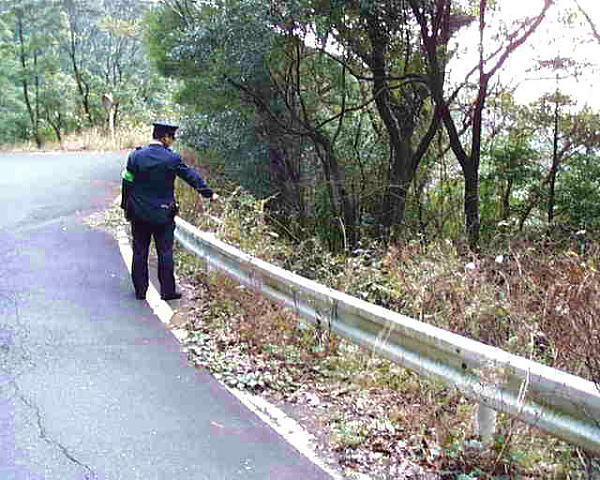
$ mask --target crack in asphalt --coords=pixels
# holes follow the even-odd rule
[[[65,446],[55,439],[51,438],[44,426],[42,413],[40,408],[22,393],[19,386],[15,381],[10,382],[12,383],[15,389],[17,398],[35,413],[37,426],[40,434],[39,435],[42,440],[48,444],[56,448],[72,463],[78,466],[86,471],[81,480],[99,480],[99,478],[91,467],[77,459]]]
[[[98,480],[98,477],[91,467],[78,460],[66,447],[56,440],[52,439],[44,426],[42,413],[40,408],[25,396],[17,382],[18,378],[24,374],[25,368],[18,369],[16,365],[10,365],[8,356],[16,350],[21,351],[12,358],[18,363],[34,366],[30,352],[20,342],[15,345],[17,336],[23,338],[26,334],[26,328],[21,319],[17,295],[0,294],[1,298],[9,300],[14,310],[14,326],[9,324],[7,329],[0,328],[0,371],[13,377],[6,383],[13,388],[13,392],[5,399],[9,400],[17,398],[30,409],[34,412],[40,438],[45,442],[60,451],[65,458],[85,471],[81,480]],[[9,334],[1,335],[5,332]]]
[[[7,324],[0,323],[0,373],[12,375],[15,379],[23,375],[27,367],[31,368],[36,367],[31,354],[25,346],[23,341],[27,336],[27,330],[22,321],[18,301],[17,294],[8,295],[0,293],[0,298],[9,300],[15,311],[11,313],[14,318],[14,324],[9,323]]]

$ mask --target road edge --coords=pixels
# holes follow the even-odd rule
[[[335,480],[344,480],[344,476],[337,472],[318,456],[315,446],[314,436],[305,430],[297,421],[290,417],[281,409],[259,396],[237,389],[229,387],[217,379],[220,383],[246,407],[276,432],[289,444],[305,457]],[[175,313],[169,304],[161,298],[155,286],[150,281],[147,293],[146,301],[154,313],[176,338],[180,345],[187,336],[187,331],[183,329],[172,328],[170,322]],[[115,235],[122,258],[129,273],[131,273],[131,269],[133,253],[127,232],[123,226],[118,226]],[[114,203],[120,204],[120,196],[115,199]]]

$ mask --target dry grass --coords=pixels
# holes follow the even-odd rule
[[[576,478],[582,467],[575,450],[561,442],[501,415],[496,442],[488,449],[478,443],[473,424],[474,404],[454,390],[422,377],[350,343],[321,328],[303,326],[294,314],[247,288],[241,287],[218,274],[192,268],[186,280],[191,286],[193,304],[185,328],[191,333],[186,345],[193,364],[210,369],[215,376],[231,386],[261,393],[275,403],[291,406],[297,417],[319,440],[320,446],[343,469],[348,479],[358,472],[382,479],[411,478],[456,478],[463,473],[466,478]],[[195,261],[183,252],[179,258],[188,267]]]
[[[368,473],[374,478],[428,478],[426,471],[438,478],[584,478],[582,455],[577,449],[501,414],[494,444],[484,448],[475,436],[473,422],[474,405],[457,392],[412,373],[318,328],[302,327],[294,315],[249,290],[192,267],[188,276],[200,306],[189,322],[191,357],[231,385],[257,391],[277,402],[295,405],[307,425],[351,478],[352,472]],[[195,223],[266,260],[304,274],[356,296],[515,353],[596,380],[600,378],[596,367],[598,358],[599,286],[597,250],[589,244],[585,254],[568,246],[515,242],[506,252],[465,258],[450,242],[424,247],[416,243],[346,258],[332,256],[312,241],[291,245],[276,237],[263,204],[237,192],[210,210],[190,196],[182,210]],[[184,264],[194,263],[184,253]],[[201,337],[202,349],[193,347]],[[214,215],[220,216],[220,223],[209,218]]]
[[[600,276],[597,270],[599,258],[597,247],[590,246],[584,255],[564,247],[537,245],[528,242],[514,244],[506,254],[481,256],[471,261],[461,258],[450,244],[444,244],[426,249],[418,245],[411,245],[386,251],[384,263],[393,285],[392,306],[439,326],[546,364],[596,381],[600,379],[600,371],[593,367],[600,354]]]
[[[65,135],[62,144],[55,140],[48,140],[44,145],[42,151],[117,151],[126,149],[130,149],[147,142],[150,134],[148,128],[130,128],[119,128],[112,135],[101,129],[90,129],[84,130],[78,133],[73,133]],[[35,152],[39,151],[34,142],[30,141],[17,144],[4,144],[0,145],[0,151],[11,152]]]

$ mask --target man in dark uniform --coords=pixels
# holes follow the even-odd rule
[[[173,248],[175,224],[174,220],[177,210],[174,193],[174,181],[178,175],[203,196],[215,201],[219,196],[211,190],[197,172],[183,163],[181,156],[169,149],[176,140],[175,136],[178,126],[163,122],[155,122],[153,126],[153,140],[148,146],[137,149],[130,154],[123,175],[122,203],[127,219],[131,221],[133,240],[133,254],[132,277],[136,298],[145,299],[149,281],[148,276],[148,258],[150,241],[153,236],[158,256],[158,274],[161,298],[165,300],[181,299],[181,293],[176,290],[174,275]]]

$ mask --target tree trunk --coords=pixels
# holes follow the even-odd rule
[[[267,140],[271,146],[279,143],[279,147],[270,147],[269,152],[271,181],[277,194],[277,195],[270,204],[279,206],[276,209],[282,214],[289,215],[297,219],[300,225],[305,225],[307,214],[303,194],[303,189],[301,185],[301,174],[299,162],[299,158],[300,154],[298,150],[297,141],[286,141],[283,139],[272,138]]]
[[[501,204],[500,220],[504,221],[508,221],[510,214],[510,199],[512,191],[513,184],[513,180],[509,179],[506,183],[502,197]]]
[[[545,0],[538,15],[509,35],[510,41],[496,58],[490,68],[485,69],[484,38],[486,19],[487,0],[479,0],[479,71],[478,94],[473,110],[472,137],[470,152],[463,146],[456,124],[450,112],[449,103],[453,100],[453,96],[447,101],[444,96],[444,67],[446,46],[451,35],[449,24],[452,8],[452,0],[437,0],[433,8],[424,6],[419,0],[408,0],[420,28],[423,45],[427,58],[431,90],[448,134],[451,147],[463,170],[465,178],[465,194],[464,203],[466,231],[470,247],[474,249],[478,249],[480,223],[479,214],[479,166],[481,143],[482,118],[489,81],[518,47],[522,45],[541,23],[553,0]]]
[[[466,230],[469,246],[472,250],[477,251],[479,246],[480,230],[480,214],[479,210],[480,206],[479,173],[477,169],[470,169],[464,172],[465,181],[464,198],[464,210],[466,221]]]
[[[27,79],[27,58],[25,50],[24,25],[23,26],[22,11],[17,11],[17,30],[19,41],[19,58],[22,70],[22,79],[21,81],[24,99],[26,105],[32,128],[34,138],[38,149],[42,149],[43,142],[38,130],[38,121],[36,117],[36,111],[33,106],[29,89],[29,83]]]
[[[382,222],[387,230],[391,242],[397,241],[404,221],[408,193],[414,175],[414,171],[408,164],[412,153],[406,141],[402,141],[398,148],[391,147],[393,151],[388,184],[384,204],[384,216]]]
[[[341,223],[340,227],[344,240],[343,249],[352,249],[356,247],[359,239],[359,234],[356,221],[358,217],[358,205],[347,193],[345,187],[345,183],[343,174],[332,149],[330,139],[326,136],[317,132],[313,132],[311,137],[320,148],[321,152],[320,156],[328,186],[330,198],[334,215]]]
[[[554,220],[555,190],[556,179],[560,160],[558,149],[559,131],[559,104],[558,97],[555,104],[554,117],[553,146],[553,155],[552,164],[550,172],[549,185],[548,208],[548,222],[551,226]]]
[[[392,242],[396,240],[404,220],[408,192],[418,166],[437,130],[438,123],[434,114],[434,122],[421,140],[421,143],[415,152],[412,143],[415,127],[415,118],[420,112],[420,107],[416,105],[410,105],[406,99],[401,103],[396,99],[392,97],[388,80],[387,59],[388,37],[382,30],[375,15],[367,15],[367,21],[369,38],[371,43],[371,54],[367,62],[373,74],[373,84],[372,91],[378,113],[384,124],[390,141],[391,161],[389,172],[388,184],[383,203],[382,223],[388,237]]]
[[[77,62],[77,49],[75,39],[75,29],[70,20],[70,34],[69,57],[70,57],[77,88],[80,98],[81,104],[90,127],[93,126],[93,120],[91,112],[89,97],[89,86],[85,83]]]
[[[61,122],[60,117],[59,117],[56,122],[49,120],[48,121],[54,131],[58,141],[61,148],[62,150],[63,146],[63,143],[61,127],[60,126]]]
[[[38,71],[38,59],[37,52],[38,51],[34,50],[33,58],[34,62],[34,69],[35,75],[34,79],[35,93],[34,100],[35,98],[35,124],[34,133],[36,141],[37,146],[38,150],[43,148],[43,139],[40,133],[40,95],[39,91],[40,89],[40,85]]]

